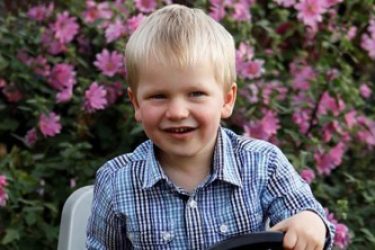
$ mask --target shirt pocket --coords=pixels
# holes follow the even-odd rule
[[[247,215],[236,215],[231,211],[220,215],[216,221],[215,230],[218,235],[220,240],[228,239],[229,238],[240,235],[247,234],[254,232],[262,231],[264,230],[263,221],[263,212],[248,213]]]
[[[142,225],[142,229],[134,225],[128,224],[127,232],[127,236],[131,243],[134,249],[156,250],[169,249],[171,248],[170,245],[175,237],[175,232],[167,225]]]

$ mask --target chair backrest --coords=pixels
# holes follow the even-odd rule
[[[93,186],[86,186],[78,189],[71,194],[66,201],[63,207],[60,226],[58,245],[58,250],[81,250],[85,249],[86,232],[86,228],[91,211],[91,207],[93,195]]]

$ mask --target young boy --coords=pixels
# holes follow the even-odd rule
[[[323,208],[314,198],[309,187],[296,173],[286,158],[276,146],[263,141],[241,137],[220,126],[221,119],[231,116],[236,97],[235,48],[233,38],[223,27],[201,11],[177,5],[170,5],[155,12],[145,20],[129,39],[126,50],[129,87],[128,93],[135,110],[135,117],[142,125],[149,140],[137,147],[134,152],[122,155],[106,163],[97,173],[92,211],[88,227],[87,248],[92,249],[205,249],[220,241],[238,235],[265,230],[267,218],[273,230],[285,232],[283,245],[287,249],[322,249],[325,244],[330,248],[333,237],[333,227],[326,221]]]

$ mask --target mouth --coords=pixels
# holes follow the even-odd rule
[[[163,130],[167,132],[169,133],[182,134],[188,133],[196,129],[192,127],[175,127],[173,128],[167,128]]]

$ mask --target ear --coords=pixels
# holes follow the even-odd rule
[[[136,95],[131,89],[132,88],[128,87],[127,90],[128,95],[131,102],[134,108],[135,114],[135,118],[137,122],[141,122],[142,121],[140,111],[139,104],[137,100]]]
[[[234,106],[236,100],[237,90],[237,86],[235,82],[233,82],[229,90],[225,93],[224,94],[224,103],[221,114],[221,118],[228,118],[231,116]]]

